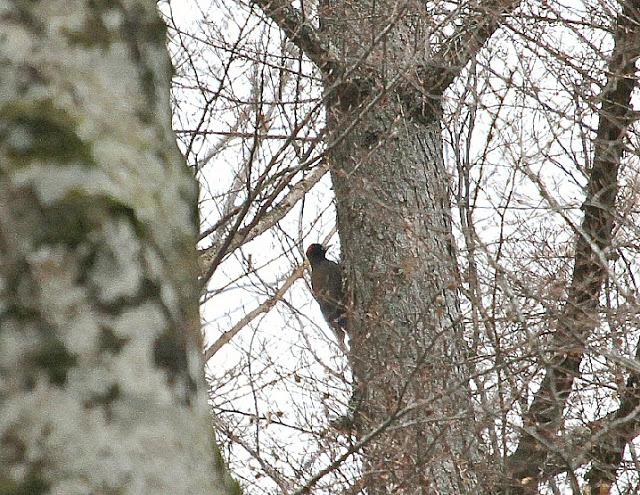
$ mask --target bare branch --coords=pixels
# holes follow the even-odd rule
[[[636,351],[636,360],[632,362],[636,367],[630,369],[631,373],[621,391],[621,403],[619,409],[600,422],[604,426],[602,427],[607,437],[592,444],[590,460],[592,463],[589,471],[586,476],[592,493],[603,493],[612,486],[616,479],[616,472],[622,460],[626,444],[638,435],[640,426],[640,374],[638,370],[638,359],[640,359],[640,343]]]
[[[611,243],[619,164],[623,149],[623,139],[631,119],[630,95],[636,83],[635,62],[640,54],[639,0],[634,0],[626,3],[618,16],[614,50],[610,61],[608,82],[601,96],[602,104],[592,167],[583,208],[585,213],[581,227],[582,235],[577,237],[574,270],[564,309],[558,320],[558,330],[553,339],[552,348],[560,349],[551,359],[541,386],[524,418],[524,427],[531,427],[536,434],[524,434],[515,453],[509,458],[508,468],[515,486],[521,487],[520,480],[531,479],[534,484],[539,479],[547,452],[540,446],[536,437],[551,438],[560,426],[563,409],[582,361],[586,339],[596,327],[598,320],[596,313],[600,291],[607,274],[607,267],[603,265],[594,246],[601,252],[607,251]]]
[[[325,162],[323,164],[314,169],[310,174],[293,186],[285,198],[258,219],[256,223],[240,230],[234,238],[228,248],[228,252],[232,252],[239,247],[267,231],[279,222],[320,180],[329,171],[329,167]],[[200,261],[201,271],[205,273],[210,270],[212,262],[221,248],[221,241],[201,252]]]
[[[501,25],[505,17],[517,9],[522,0],[487,0],[482,2],[469,13],[464,16],[457,23],[460,28],[442,43],[442,48],[433,58],[428,71],[423,76],[424,87],[431,95],[439,95],[444,92],[470,60],[474,59],[477,54],[487,41]]]
[[[293,7],[287,0],[257,0],[256,2],[261,8],[285,33],[292,42],[326,75],[337,75],[342,69],[338,61],[327,49],[323,47],[317,32],[309,22],[303,18],[299,11]]]
[[[229,330],[223,333],[204,353],[204,359],[206,363],[226,344],[245,327],[258,316],[271,310],[272,307],[283,298],[286,293],[297,280],[302,277],[304,270],[304,264],[296,268],[287,278],[283,284],[278,288],[275,294],[246,315]]]

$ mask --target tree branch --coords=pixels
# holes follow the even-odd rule
[[[475,58],[477,54],[487,41],[501,25],[504,17],[512,13],[520,4],[522,0],[485,0],[469,13],[462,16],[458,22],[459,28],[441,44],[443,48],[433,57],[423,77],[424,88],[432,95],[441,95],[459,74],[469,61]]]
[[[271,228],[281,220],[322,178],[328,172],[329,168],[326,160],[305,177],[292,187],[285,197],[265,214],[260,216],[257,221],[239,230],[228,247],[227,252],[232,252],[239,247],[254,239]],[[222,242],[218,242],[201,252],[200,259],[201,273],[206,274],[210,269],[213,261],[217,254],[221,248]]]
[[[636,349],[636,359],[608,352],[599,353],[604,357],[629,371],[630,375],[620,393],[620,407],[603,417],[570,430],[551,439],[538,437],[539,442],[546,446],[547,456],[540,478],[544,481],[566,472],[572,471],[591,462],[592,466],[586,477],[591,483],[591,493],[606,493],[615,480],[615,474],[621,461],[625,446],[640,434],[640,360],[640,341]],[[536,430],[523,428],[524,433],[536,435]]]
[[[256,0],[256,2],[261,8],[284,32],[291,41],[320,69],[323,74],[336,77],[343,69],[336,58],[325,48],[324,48],[316,31],[307,20],[303,18],[298,9],[293,8],[287,0]]]
[[[246,315],[229,330],[223,333],[204,353],[204,360],[206,364],[218,351],[222,347],[226,344],[241,330],[254,319],[261,314],[268,312],[277,302],[281,300],[296,280],[302,277],[304,270],[304,265],[299,266],[290,274],[282,285],[271,298],[268,299]]]
[[[609,63],[608,80],[600,98],[599,124],[594,150],[594,159],[587,188],[581,232],[576,241],[574,269],[566,303],[557,323],[558,329],[549,348],[559,349],[551,359],[541,386],[524,418],[525,428],[533,432],[523,434],[517,449],[508,459],[507,468],[514,485],[503,489],[512,493],[524,493],[523,480],[531,480],[528,486],[535,486],[540,479],[547,452],[536,438],[552,438],[561,425],[563,409],[582,361],[586,340],[598,323],[597,310],[600,291],[607,275],[607,268],[601,257],[611,244],[619,164],[623,149],[623,138],[633,117],[630,106],[631,94],[636,82],[635,62],[640,54],[639,0],[630,0],[624,4],[622,12],[618,15],[614,49]]]
[[[616,472],[622,460],[626,444],[638,435],[640,425],[640,372],[632,370],[621,393],[621,401],[619,409],[608,416],[608,420],[602,421],[606,434],[606,438],[593,444],[591,451],[591,467],[586,476],[592,493],[608,493],[616,478]],[[636,350],[636,363],[640,358],[640,341]]]

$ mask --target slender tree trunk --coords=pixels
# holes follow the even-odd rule
[[[169,85],[171,70],[165,47],[165,31],[153,1],[101,2],[95,1],[4,2],[0,8],[0,245],[0,493],[58,494],[115,493],[231,494],[235,486],[224,477],[222,462],[214,456],[215,447],[206,403],[200,356],[198,300],[194,246],[197,230],[196,187],[175,144],[170,120]]]
[[[559,317],[551,349],[559,349],[548,362],[545,376],[524,418],[525,430],[514,453],[509,457],[506,470],[511,479],[503,485],[502,493],[515,494],[534,493],[546,469],[545,463],[549,450],[543,441],[557,437],[557,431],[563,427],[563,412],[584,358],[589,337],[599,324],[599,303],[600,293],[609,274],[608,262],[606,255],[612,244],[614,224],[616,220],[616,198],[619,186],[619,171],[628,127],[637,119],[632,106],[632,95],[637,83],[637,60],[640,55],[640,0],[630,0],[621,3],[613,38],[615,45],[608,64],[607,83],[600,95],[599,121],[594,147],[593,164],[590,170],[583,205],[584,215],[575,244],[575,259],[572,276],[563,310]],[[627,442],[634,437],[619,433],[620,428],[616,425],[608,439],[593,447],[592,464],[587,476],[592,492],[609,493]],[[623,418],[638,398],[631,385],[622,395],[622,403],[618,412]],[[633,375],[629,377],[629,384],[636,383]]]
[[[478,457],[474,446],[473,415],[469,396],[457,290],[458,276],[452,237],[447,173],[443,164],[439,102],[412,88],[405,78],[387,77],[381,67],[357,67],[358,47],[370,46],[371,33],[381,33],[390,17],[380,14],[393,12],[397,2],[358,2],[359,13],[341,4],[334,19],[349,19],[349,27],[329,24],[326,29],[356,67],[337,84],[327,81],[328,124],[335,140],[357,113],[357,107],[378,96],[379,100],[348,135],[329,151],[337,204],[338,226],[353,310],[350,318],[351,358],[355,384],[354,397],[355,422],[360,438],[392,416],[399,416],[386,433],[373,440],[365,450],[365,484],[368,494],[480,493],[475,473]],[[419,27],[403,25],[394,28],[388,38],[375,47],[371,58],[394,66],[388,73],[396,77],[403,66],[417,63],[402,58],[421,55],[400,46],[418,35]],[[354,18],[365,13],[379,23],[359,30]]]

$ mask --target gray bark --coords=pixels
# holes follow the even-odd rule
[[[328,122],[334,139],[338,137],[357,112],[352,111],[383,91],[385,95],[330,152],[339,232],[351,299],[350,331],[352,368],[354,376],[354,421],[360,437],[395,414],[399,416],[386,433],[373,440],[365,449],[364,485],[368,494],[481,493],[477,475],[479,463],[464,353],[465,343],[460,322],[457,267],[451,227],[448,175],[443,163],[439,101],[415,89],[403,77],[398,85],[378,67],[370,65],[353,69],[346,83],[330,84]],[[394,68],[388,72],[394,77],[405,67],[420,66],[422,53],[400,48],[410,39],[420,38],[419,25],[403,19],[369,58],[384,61]],[[372,33],[379,33],[385,28],[381,19],[379,26],[365,26],[360,33],[357,26],[325,25],[333,42],[337,42],[350,67],[356,64]],[[392,12],[396,2],[378,2],[362,9],[367,11]],[[359,15],[345,6],[335,19],[352,19]],[[389,20],[389,15],[378,18]]]
[[[335,167],[333,179],[336,194],[339,232],[352,300],[352,313],[350,318],[351,358],[355,382],[356,425],[362,434],[403,408],[417,406],[413,411],[398,419],[399,426],[373,442],[367,451],[371,479],[367,484],[370,493],[472,493],[476,484],[463,473],[475,455],[469,445],[473,440],[472,417],[463,352],[465,344],[459,320],[455,255],[452,246],[447,174],[442,162],[441,135],[437,122],[398,122],[393,116],[402,109],[399,104],[367,114],[366,121],[330,154]],[[372,147],[368,144],[375,134],[381,139]]]
[[[194,245],[198,226],[196,186],[177,148],[171,127],[168,90],[171,70],[165,47],[165,30],[152,1],[100,2],[96,1],[0,2],[0,245],[0,493],[102,494],[115,493],[227,494],[238,488],[227,479],[213,439],[201,367],[197,285]]]
[[[488,471],[479,450],[468,384],[470,373],[464,354],[466,346],[460,322],[457,268],[451,228],[447,173],[443,163],[440,107],[442,94],[504,20],[519,6],[519,0],[484,0],[460,11],[452,34],[441,33],[429,7],[420,2],[319,0],[319,30],[287,0],[256,0],[261,7],[318,68],[324,77],[329,137],[326,147],[336,196],[337,218],[350,301],[349,333],[351,346],[350,361],[354,377],[353,420],[360,442],[365,442],[363,487],[368,494],[483,493],[488,483],[480,478]],[[384,435],[370,435],[388,426]],[[338,421],[334,425],[344,427],[350,422]]]

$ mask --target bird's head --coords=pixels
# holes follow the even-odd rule
[[[309,245],[306,251],[306,255],[310,262],[320,261],[325,258],[325,254],[327,250],[323,245],[316,243]]]

